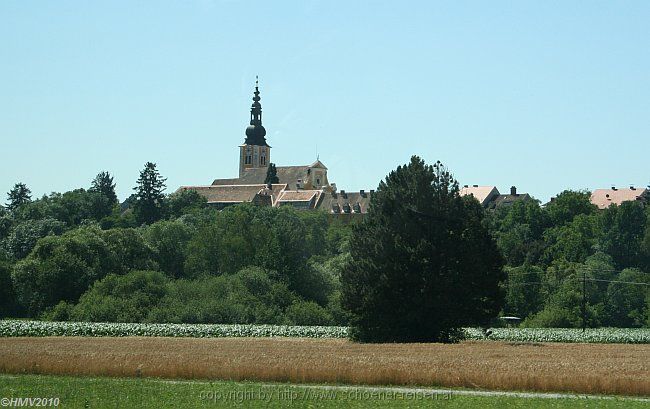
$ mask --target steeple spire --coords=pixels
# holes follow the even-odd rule
[[[268,146],[265,139],[266,131],[262,124],[262,110],[260,102],[259,81],[258,77],[256,76],[255,88],[252,107],[251,105],[250,125],[246,129],[246,137],[245,144],[263,146]]]

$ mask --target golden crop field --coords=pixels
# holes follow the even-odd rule
[[[555,343],[525,344],[485,341],[470,341],[457,344],[360,344],[338,339],[254,338],[173,338],[139,337],[112,338],[58,337],[30,338],[0,338],[0,372],[130,377],[137,376],[169,378],[247,380],[305,383],[323,383],[442,386],[502,390],[565,391],[599,394],[650,395],[650,345],[598,344],[567,344]]]

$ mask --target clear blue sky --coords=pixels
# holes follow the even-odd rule
[[[16,181],[26,182],[35,195],[87,186],[102,169],[114,174],[120,200],[129,195],[145,162],[152,160],[167,179],[168,193],[185,184],[208,184],[214,179],[237,175],[237,146],[244,140],[255,76],[259,73],[264,120],[273,161],[280,165],[310,164],[317,156],[329,167],[330,180],[345,190],[372,189],[391,170],[416,153],[428,161],[442,160],[462,184],[497,185],[503,193],[512,184],[544,201],[564,189],[650,184],[650,1],[601,2],[597,1],[451,1],[447,2],[277,1],[6,1],[0,2],[0,201]]]

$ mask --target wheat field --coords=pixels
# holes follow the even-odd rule
[[[457,344],[360,344],[340,339],[252,338],[213,338],[209,339],[132,337],[118,338],[56,337],[26,338],[0,338],[0,373],[19,373],[127,377],[134,376],[191,379],[249,380],[303,383],[328,383],[382,385],[413,385],[476,388],[499,390],[558,391],[598,394],[650,395],[650,345],[597,344],[519,343],[468,341]]]

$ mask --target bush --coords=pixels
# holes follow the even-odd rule
[[[155,271],[133,271],[123,276],[111,274],[94,284],[90,290],[81,296],[78,304],[74,306],[70,314],[70,319],[78,321],[109,322],[145,322],[150,310],[159,304],[168,291],[168,280],[164,273]]]
[[[37,316],[46,309],[52,307],[61,301],[76,302],[81,294],[87,290],[91,284],[115,270],[114,259],[107,244],[103,239],[101,230],[93,228],[85,228],[72,231],[60,236],[51,236],[41,239],[27,258],[17,263],[12,272],[12,278],[17,298],[21,305],[25,307],[31,316]]]
[[[564,307],[556,306],[549,306],[538,313],[526,319],[521,323],[522,327],[539,328],[576,328],[582,326],[580,317],[574,311]]]
[[[169,292],[149,316],[150,322],[197,323],[221,323],[225,324],[246,323],[285,324],[284,309],[298,298],[287,289],[286,285],[272,278],[274,274],[258,267],[248,267],[233,275],[211,276],[204,276],[194,280],[177,280],[170,283]]]
[[[325,309],[314,302],[310,301],[299,301],[289,307],[286,312],[286,316],[292,325],[324,326],[331,325],[333,324],[333,320],[330,314]]]

